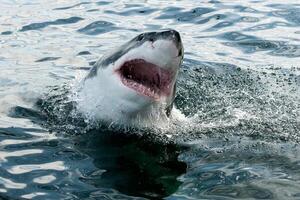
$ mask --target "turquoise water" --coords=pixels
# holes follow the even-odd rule
[[[298,1],[205,1],[201,3],[194,1],[65,1],[23,1],[1,0],[0,6],[0,198],[7,199],[186,199],[300,199],[300,62],[300,5]],[[177,85],[176,107],[184,114],[184,121],[173,124],[167,133],[159,133],[155,130],[144,131],[141,135],[113,129],[97,128],[76,116],[68,95],[72,89],[101,55],[142,32],[172,28],[180,32],[186,52]]]

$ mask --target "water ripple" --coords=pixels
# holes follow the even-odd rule
[[[288,27],[292,25],[289,24],[284,22],[271,22],[273,23],[261,24],[245,29],[245,31],[255,31],[266,30],[271,29],[282,26],[284,27]]]
[[[109,14],[122,15],[120,16],[136,15],[148,15],[156,11],[157,11],[157,9],[149,8],[139,8],[137,9],[132,9],[125,11],[119,12],[110,10],[106,11],[105,12],[105,13]]]
[[[56,180],[56,177],[52,175],[47,175],[43,176],[37,177],[33,179],[33,182],[40,184],[47,184],[52,182]]]
[[[21,183],[14,182],[8,179],[6,179],[2,177],[0,177],[0,184],[4,186],[7,189],[23,189],[27,186],[25,185],[27,184]]]
[[[61,57],[44,57],[46,58],[41,58],[41,59],[34,61],[37,62],[41,62],[50,61],[57,60]]]
[[[47,170],[47,171],[51,170],[62,171],[66,169],[63,161],[56,161],[54,162],[30,165],[17,165],[10,168],[8,168],[8,172],[12,174],[21,174],[31,172],[38,170]]]
[[[113,30],[117,29],[114,24],[106,21],[95,21],[84,27],[78,30],[78,32],[83,33],[89,35],[96,35],[101,34],[112,31]]]
[[[214,9],[202,7],[198,7],[193,9],[189,11],[182,12],[180,8],[172,7],[174,8],[168,8],[163,11],[163,15],[162,13],[157,19],[171,19],[176,20],[180,22],[191,22],[189,23],[195,22],[203,15],[214,11]]]
[[[292,23],[295,25],[300,25],[300,18],[299,14],[300,10],[299,8],[293,8],[292,6],[287,6],[289,7],[281,10],[277,10],[272,12],[272,15],[278,17],[283,18]],[[270,7],[279,7],[273,5]],[[297,6],[299,7],[299,5]]]
[[[13,33],[12,31],[5,31],[0,33],[2,34],[0,35],[9,35]]]
[[[257,37],[249,35],[243,34],[239,32],[227,32],[223,34],[218,37],[231,41],[242,41],[253,40],[257,39]]]
[[[84,19],[80,17],[69,17],[71,18],[59,19],[58,19],[54,21],[49,21],[38,23],[34,23],[21,27],[23,28],[19,31],[23,32],[31,30],[39,30],[51,25],[58,25],[71,24],[76,23]]]
[[[298,0],[258,1],[193,1],[189,0],[175,1],[84,1],[73,0],[67,1],[16,1],[2,0],[1,4],[0,24],[0,199],[116,199],[296,199],[300,197],[300,149],[300,104],[300,76],[299,59],[300,55],[299,6]],[[181,34],[185,50],[185,56],[177,84],[176,106],[186,117],[186,121],[170,127],[170,143],[156,141],[153,136],[149,139],[103,129],[89,130],[90,125],[74,112],[74,102],[69,98],[70,92],[100,56],[133,37],[140,32],[157,30],[171,28],[178,30]],[[158,138],[166,136],[161,133]]]
[[[300,56],[300,45],[292,45],[282,41],[271,41],[259,39],[254,39],[256,40],[238,41],[240,42],[230,43],[223,43],[223,44],[241,49],[247,53],[252,53],[260,51],[268,51],[270,55],[278,56],[291,57],[291,58]]]
[[[8,157],[14,157],[25,156],[33,154],[39,154],[43,152],[43,150],[39,149],[27,149],[25,150],[14,151],[10,152],[0,151],[0,159],[2,162],[6,162]]]
[[[113,2],[105,1],[99,1],[95,4],[102,6],[103,5],[107,5],[112,3]]]
[[[53,9],[54,10],[65,10],[77,7],[82,5],[89,4],[91,3],[89,2],[82,2],[71,6],[61,7]]]

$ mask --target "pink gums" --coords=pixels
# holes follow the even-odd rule
[[[151,63],[149,63],[142,59],[135,59],[126,62],[116,71],[120,76],[122,83],[129,88],[133,89],[138,93],[151,98],[157,100],[162,96],[168,96],[172,94],[174,81],[174,74],[172,71],[163,69]]]

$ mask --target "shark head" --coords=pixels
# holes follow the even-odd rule
[[[183,48],[180,36],[178,32],[174,30],[167,30],[159,32],[152,32],[142,33],[113,51],[103,56],[93,67],[83,81],[79,94],[78,106],[79,110],[95,120],[99,120],[124,124],[131,124],[140,121],[146,121],[163,115],[169,116],[172,108],[176,90],[176,80],[183,57]]]

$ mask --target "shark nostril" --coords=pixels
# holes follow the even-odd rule
[[[152,38],[149,39],[150,42],[154,42],[154,39]]]

